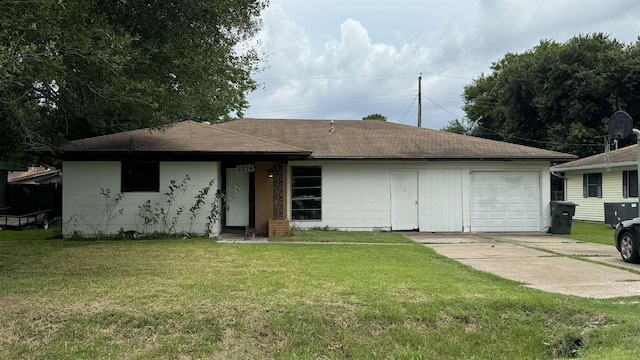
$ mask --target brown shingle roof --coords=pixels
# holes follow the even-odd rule
[[[379,159],[385,158],[402,159],[527,159],[556,161],[576,159],[573,155],[503,142],[381,121],[345,120],[334,120],[334,131],[331,133],[331,120],[247,119],[243,119],[214,125],[216,128],[225,129],[294,146],[313,150],[312,158],[348,158]]]
[[[250,135],[237,133],[231,130],[191,121],[183,121],[165,129],[159,130],[142,129],[73,141],[63,148],[64,153],[77,152],[198,152],[223,153],[267,153],[290,154],[307,154],[311,151],[275,142],[268,139],[259,139]]]
[[[7,178],[8,182],[19,181],[37,177],[42,176],[47,176],[61,171],[54,168],[40,167],[31,167],[24,171],[13,171],[8,174]]]
[[[491,140],[381,121],[335,120],[333,133],[330,120],[245,119],[214,125],[207,125],[192,121],[184,121],[162,130],[143,129],[73,141],[63,148],[64,153],[162,152],[178,152],[244,154],[251,153],[304,155],[319,159],[472,159],[565,161],[575,159],[573,155]]]
[[[559,165],[553,167],[552,170],[557,171],[576,170],[594,168],[603,168],[607,166],[606,154],[602,153],[588,157],[569,162]],[[632,145],[618,150],[614,150],[609,153],[609,164],[612,166],[626,166],[631,165],[637,162],[638,154],[638,145]]]

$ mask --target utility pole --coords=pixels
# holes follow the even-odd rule
[[[421,87],[422,73],[420,73],[418,80],[418,116],[417,125],[420,129],[421,125],[422,119],[422,114]]]

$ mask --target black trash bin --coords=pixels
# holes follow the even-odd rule
[[[571,232],[572,219],[575,214],[575,208],[577,204],[567,201],[551,201],[551,223],[550,232],[553,234],[570,234]]]

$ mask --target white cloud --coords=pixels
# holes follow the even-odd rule
[[[264,27],[259,36],[262,43],[262,52],[266,53],[268,57],[270,66],[275,70],[280,71],[285,70],[304,62],[310,57],[310,51],[309,37],[304,28],[287,18],[283,9],[279,6],[272,6],[265,11],[263,18]]]
[[[251,107],[245,114],[250,117],[323,118],[360,118],[371,113],[380,113],[392,120],[415,125],[417,116],[416,99],[418,74],[423,72],[423,126],[437,129],[445,126],[448,121],[463,116],[461,94],[464,86],[483,73],[489,72],[489,66],[509,52],[521,52],[531,48],[544,38],[553,39],[562,42],[580,33],[605,32],[624,42],[632,42],[640,32],[640,3],[636,0],[542,0],[538,1],[496,0],[418,1],[401,0],[392,2],[347,0],[337,1],[272,0],[270,7],[263,14],[264,28],[260,35],[261,51],[269,55],[267,61],[268,69],[254,77],[264,82],[264,88],[249,95]],[[403,120],[402,115],[411,109]]]
[[[262,52],[270,54],[270,68],[255,78],[264,80],[265,89],[250,97],[252,106],[246,116],[268,117],[361,118],[371,113],[381,113],[398,122],[404,110],[413,102],[417,92],[417,77],[421,68],[429,63],[431,52],[427,47],[416,44],[406,44],[399,49],[392,45],[373,42],[364,26],[357,20],[347,19],[340,26],[340,38],[330,38],[324,45],[324,51],[316,57],[310,55],[309,37],[302,28],[290,21],[278,5],[265,12]]]
[[[634,41],[628,34],[637,34],[640,29],[637,18],[640,14],[640,3],[636,0],[615,0],[609,1],[599,0],[528,1],[498,0],[480,0],[480,15],[478,51],[491,51],[497,54],[504,55],[506,49],[513,52],[521,52],[534,46],[542,39],[551,39],[559,42],[563,42],[576,35],[596,32],[613,33],[614,37],[624,42]],[[622,29],[617,25],[623,25],[626,29]]]

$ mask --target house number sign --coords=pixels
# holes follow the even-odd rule
[[[236,166],[236,170],[239,172],[254,172],[254,164],[248,164],[246,165],[240,165]]]

